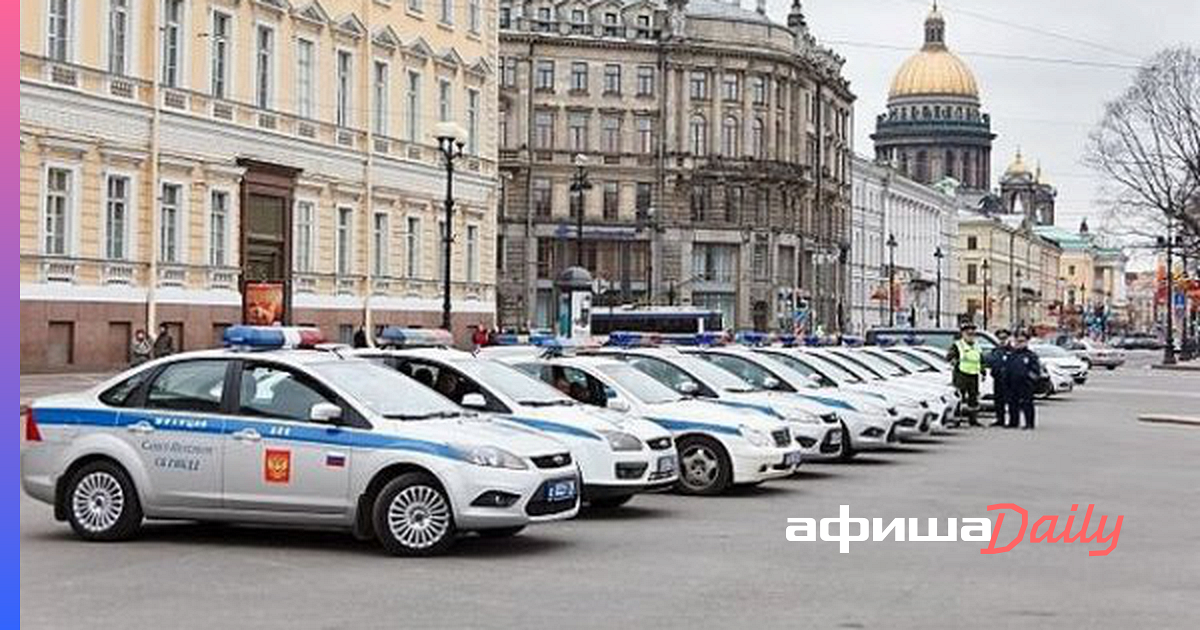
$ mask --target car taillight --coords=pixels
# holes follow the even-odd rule
[[[32,408],[28,408],[24,411],[25,419],[25,440],[31,442],[40,442],[42,439],[41,435],[35,420],[35,415]]]

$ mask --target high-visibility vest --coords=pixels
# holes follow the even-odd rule
[[[969,375],[977,375],[981,373],[982,365],[982,353],[978,346],[974,344],[969,344],[964,341],[960,340],[955,343],[958,351],[958,369],[961,373]]]

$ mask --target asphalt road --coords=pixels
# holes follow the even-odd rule
[[[953,628],[957,627],[1200,628],[1200,533],[1200,428],[1141,425],[1134,418],[1141,412],[1190,412],[1200,409],[1200,375],[1152,372],[1140,362],[1114,372],[1099,372],[1077,393],[1041,405],[1038,431],[966,430],[843,465],[807,465],[801,476],[721,498],[697,499],[666,495],[639,497],[626,510],[533,528],[511,541],[465,540],[450,557],[415,560],[386,558],[372,545],[339,533],[288,531],[189,524],[152,524],[138,541],[121,544],[77,543],[65,525],[53,521],[49,507],[21,498],[21,610],[23,627],[265,628],[676,627]],[[1087,552],[1107,544],[1022,543],[1006,554],[981,555],[982,543],[859,542],[842,555],[835,542],[785,542],[787,517],[836,517],[841,504],[849,504],[851,517],[939,517],[988,517],[987,504],[1016,503],[1030,512],[1030,523],[1043,514],[1067,515],[1072,504],[1096,504],[1090,534],[1100,515],[1124,517],[1118,545],[1108,557],[1090,557]],[[999,536],[1002,544],[1014,536],[1011,513]]]

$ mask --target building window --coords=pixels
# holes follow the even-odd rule
[[[450,121],[453,117],[452,98],[452,87],[450,81],[445,79],[439,79],[438,86],[438,103],[439,121],[444,122]]]
[[[376,212],[373,219],[372,246],[373,262],[372,266],[373,274],[378,277],[387,277],[389,273],[389,218],[386,212]]]
[[[227,98],[230,48],[231,44],[230,24],[232,19],[229,15],[215,11],[212,16],[211,51],[211,93],[214,98],[222,99]]]
[[[693,186],[690,199],[691,213],[691,217],[694,222],[704,221],[708,215],[711,204],[711,191],[709,187],[701,184]]]
[[[209,215],[209,264],[216,267],[224,267],[227,263],[227,255],[226,250],[229,214],[229,201],[230,197],[227,192],[214,190],[211,194]]]
[[[175,263],[179,262],[182,193],[182,186],[177,184],[163,184],[161,189],[160,224],[160,248],[159,257],[161,262],[168,263]]]
[[[724,220],[729,223],[736,223],[738,219],[744,200],[744,189],[739,186],[731,186],[726,189],[725,204],[725,215]]]
[[[978,240],[976,236],[967,236],[967,250],[976,250],[978,247]]]
[[[49,0],[48,15],[48,29],[47,52],[49,57],[56,61],[64,62],[69,61],[72,53],[72,40],[71,33],[73,26],[71,22],[72,0]]]
[[[406,270],[408,278],[418,278],[421,271],[420,267],[421,247],[421,220],[417,217],[408,217],[407,220],[406,248],[407,252]]]
[[[389,67],[387,63],[382,61],[374,61],[374,100],[373,105],[374,131],[375,135],[388,136],[389,100]]]
[[[499,10],[499,27],[502,29],[507,29],[511,28],[512,18],[512,7],[507,5],[502,5]]]
[[[45,230],[44,253],[48,255],[67,255],[70,236],[73,187],[73,174],[69,169],[51,168],[47,172],[47,191],[45,215]]]
[[[603,20],[603,34],[607,37],[618,37],[622,35],[622,29],[620,25],[620,17],[618,13],[614,12],[605,12]]]
[[[692,266],[693,274],[699,279],[704,281],[722,283],[732,283],[736,274],[736,263],[738,248],[734,245],[707,243],[696,243],[693,248]]]
[[[976,264],[972,263],[967,265],[967,277],[966,281],[968,285],[973,285],[977,284],[978,279],[977,277],[978,273]]]
[[[571,66],[570,91],[578,93],[586,93],[588,90],[588,64],[585,62],[572,62]]]
[[[467,130],[468,134],[467,143],[467,152],[472,155],[478,155],[479,151],[479,123],[480,113],[479,109],[480,93],[477,89],[467,89]]]
[[[453,10],[453,0],[441,0],[440,5],[439,20],[442,24],[449,25],[453,25],[454,21]]]
[[[739,75],[732,73],[726,73],[723,78],[722,96],[725,101],[736,101],[740,100],[740,86]]]
[[[605,221],[614,221],[618,218],[619,206],[619,186],[617,182],[609,181],[603,183],[602,207],[603,217]]]
[[[340,206],[337,211],[336,242],[336,273],[340,276],[350,275],[352,266],[351,249],[353,236],[352,231],[353,209]]]
[[[760,280],[769,278],[769,239],[764,235],[756,235],[752,255],[752,265],[755,278]]]
[[[127,73],[128,69],[130,16],[129,16],[129,0],[109,0],[108,41],[108,68],[110,73],[123,76]]]
[[[479,227],[474,225],[468,225],[466,229],[466,282],[473,283],[478,281],[479,241]]]
[[[647,14],[643,14],[636,16],[637,29],[636,32],[636,37],[640,39],[650,39],[652,36],[652,27],[651,16]]]
[[[297,115],[306,118],[313,118],[313,101],[315,58],[315,46],[311,40],[297,39]]]
[[[130,180],[127,176],[108,175],[106,185],[105,226],[105,257],[112,260],[123,260],[128,258],[127,243],[128,224],[130,219],[129,212]]]
[[[602,119],[601,151],[611,154],[617,154],[621,152],[621,118],[616,115],[605,115]]]
[[[552,190],[550,180],[545,178],[536,178],[531,181],[532,195],[532,202],[535,215],[541,218],[546,218],[551,216],[552,212]]]
[[[554,143],[554,113],[547,111],[537,111],[534,117],[534,144],[536,149],[545,150],[549,150],[553,149]]]
[[[256,103],[259,108],[271,109],[271,98],[273,87],[273,38],[274,32],[271,28],[260,25],[257,30],[256,45]]]
[[[1074,265],[1069,265],[1068,268],[1068,275],[1073,276],[1076,274],[1076,266]]]
[[[417,142],[420,137],[420,96],[421,76],[418,72],[409,71],[406,98],[406,139],[411,142]]]
[[[481,27],[481,11],[480,0],[468,0],[468,31],[472,34],[479,35]]]
[[[501,57],[500,62],[501,69],[500,72],[500,81],[501,87],[515,87],[517,74],[517,59],[513,57]]]
[[[296,250],[296,271],[306,273],[313,271],[314,221],[314,206],[312,202],[306,201],[297,201],[296,208],[295,246]]]
[[[606,64],[604,71],[604,93],[607,95],[620,95],[622,86],[621,83],[621,66],[618,64]]]
[[[509,111],[501,108],[498,112],[497,140],[501,148],[510,148],[510,138],[509,127],[510,129]]]
[[[535,83],[535,89],[541,91],[553,91],[554,87],[554,75],[555,73],[554,62],[549,60],[540,60],[536,62]]]
[[[768,90],[766,77],[758,75],[751,78],[752,103],[757,106],[763,106],[767,105],[767,98]]]
[[[722,135],[721,148],[722,154],[726,157],[737,157],[739,153],[739,148],[740,124],[736,117],[729,116],[724,119],[722,126]]]
[[[691,98],[695,100],[708,100],[708,74],[704,71],[694,71],[690,73],[689,88],[689,93]]]
[[[162,56],[161,79],[164,87],[179,87],[183,52],[183,21],[184,0],[164,0],[161,34],[162,39],[161,52]]]
[[[352,66],[352,55],[349,51],[339,50],[337,54],[336,85],[336,115],[335,122],[337,126],[346,127],[351,124],[351,112],[353,83]]]
[[[586,34],[588,31],[587,19],[586,12],[582,9],[574,9],[571,11],[570,22],[570,30],[571,34]]]
[[[578,152],[586,152],[588,148],[589,114],[582,112],[573,112],[568,115],[568,141],[570,150]]]
[[[636,186],[635,199],[635,209],[637,221],[642,222],[648,221],[653,197],[653,184],[646,182],[638,182]]]
[[[535,32],[549,32],[552,27],[552,9],[544,6],[537,9],[536,18],[534,25]]]
[[[642,97],[654,96],[655,86],[656,69],[652,66],[639,66],[637,70],[637,87],[636,95]]]
[[[409,11],[420,14],[423,13],[423,0],[407,0],[407,7]]]
[[[690,149],[693,155],[706,155],[708,152],[708,132],[707,123],[704,117],[700,115],[694,115],[691,119],[689,126]]]
[[[765,130],[765,124],[761,118],[755,118],[752,124],[752,148],[753,156],[758,159],[766,159]]]
[[[650,154],[654,152],[654,120],[649,117],[638,117],[636,122],[637,132],[638,151],[643,154]]]

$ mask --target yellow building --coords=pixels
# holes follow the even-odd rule
[[[1063,251],[1056,245],[1023,226],[1019,218],[1011,222],[970,211],[963,211],[959,218],[957,255],[959,260],[961,312],[970,320],[991,330],[1021,327],[1058,328],[1056,305],[1060,299],[1059,269]]]
[[[445,170],[434,131],[457,123],[465,155],[456,162],[452,275],[456,333],[493,320],[496,179],[494,62],[497,44],[494,1],[476,0],[21,0],[21,120],[20,247],[22,370],[103,368],[125,362],[132,331],[166,323],[183,349],[210,346],[228,324],[243,321],[247,281],[282,286],[284,323],[321,325],[328,337],[346,339],[363,324],[436,325],[440,324]]]

